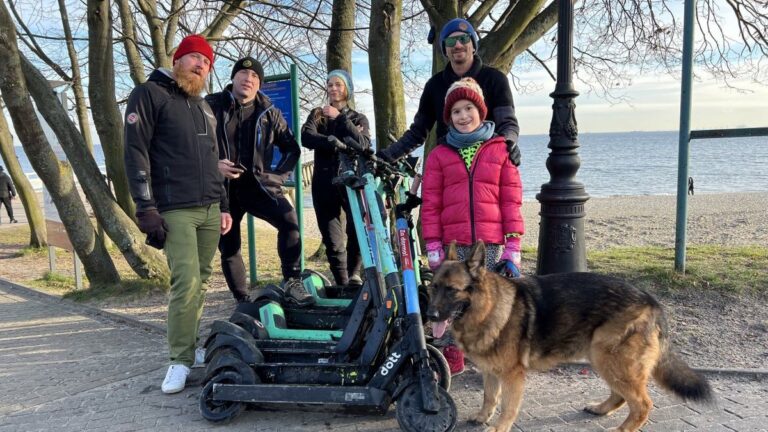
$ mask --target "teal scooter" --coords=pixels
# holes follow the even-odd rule
[[[383,209],[375,188],[372,164],[376,163],[389,173],[396,173],[396,168],[376,162],[375,157],[358,149],[354,142],[336,143],[341,151],[365,156],[366,162],[344,172],[340,177],[348,189],[351,206],[361,210],[355,214],[355,223],[364,228],[357,233],[360,243],[369,246],[361,250],[366,273],[362,294],[355,302],[357,308],[367,294],[370,300],[362,314],[353,313],[350,323],[359,316],[365,317],[360,323],[347,325],[341,335],[331,340],[310,339],[306,333],[303,339],[291,339],[293,335],[271,332],[255,314],[248,323],[217,322],[208,344],[210,355],[200,399],[200,412],[208,421],[221,422],[232,420],[249,404],[308,404],[385,413],[393,402],[397,402],[397,420],[402,429],[408,431],[453,431],[457,420],[456,406],[446,388],[451,384],[447,364],[439,351],[425,342],[413,270],[413,249],[410,241],[398,241],[404,285],[390,238],[381,215]],[[399,237],[407,236],[407,229],[399,229]],[[402,228],[405,218],[399,218],[397,227]],[[348,161],[344,166],[352,168]]]

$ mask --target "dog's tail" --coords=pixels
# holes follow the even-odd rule
[[[713,402],[713,397],[712,389],[706,379],[700,374],[688,366],[677,354],[673,352],[666,337],[667,331],[663,315],[661,315],[658,322],[660,331],[659,336],[661,355],[659,360],[653,372],[654,379],[663,387],[684,399],[699,402]]]

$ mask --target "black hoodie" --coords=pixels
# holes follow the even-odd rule
[[[158,69],[151,74],[147,82],[138,86],[132,91],[127,103],[125,119],[125,150],[124,157],[131,194],[137,205],[137,211],[156,209],[161,211],[202,206],[220,203],[222,212],[229,212],[222,174],[218,171],[218,152],[216,138],[216,120],[209,106],[202,97],[188,95],[180,89],[167,70]]]

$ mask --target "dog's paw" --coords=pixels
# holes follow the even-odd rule
[[[491,415],[490,414],[486,414],[482,412],[478,412],[478,413],[471,417],[469,421],[474,424],[487,424],[491,417]]]
[[[598,416],[602,416],[606,414],[605,413],[600,411],[599,409],[601,404],[592,404],[584,407],[583,410],[584,411],[590,414]]]
[[[494,426],[489,426],[483,431],[486,432],[499,432],[498,429]]]

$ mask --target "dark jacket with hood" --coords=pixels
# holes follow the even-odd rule
[[[366,116],[345,106],[334,120],[322,117],[321,108],[317,108],[311,111],[307,120],[302,127],[301,137],[303,146],[314,151],[314,176],[327,175],[336,176],[338,172],[339,161],[336,148],[327,140],[328,136],[334,136],[342,141],[347,137],[353,138],[365,148],[370,148],[370,139],[369,122]]]
[[[16,196],[16,191],[10,176],[6,174],[0,166],[0,198],[8,198]]]
[[[253,137],[253,142],[237,143],[230,142],[233,138],[227,134],[227,125],[232,121],[237,121],[237,111],[241,107],[231,92],[232,88],[231,83],[224,91],[208,95],[205,99],[210,105],[215,115],[218,125],[217,131],[220,158],[232,160],[230,146],[239,145],[240,151],[249,153],[240,160],[248,161],[248,168],[264,190],[273,196],[281,193],[281,187],[293,171],[298,162],[301,150],[299,145],[280,111],[265,94],[258,92],[254,101],[255,108],[252,115],[243,121],[255,129],[248,135]],[[280,158],[273,169],[272,164],[276,147],[280,152]]]
[[[454,72],[449,62],[443,71],[436,74],[427,81],[422,94],[417,112],[410,127],[398,141],[385,150],[388,155],[395,158],[408,154],[423,144],[432,127],[436,124],[436,135],[439,139],[447,134],[448,127],[443,120],[443,111],[446,94],[450,85],[464,77],[470,77],[476,80],[483,91],[488,113],[486,120],[495,122],[495,132],[504,137],[507,142],[510,151],[518,141],[519,127],[515,112],[513,98],[507,77],[501,72],[494,68],[483,65],[481,58],[475,55],[472,66],[466,74],[459,76]]]
[[[139,212],[155,209],[162,211],[203,206],[220,203],[222,212],[229,212],[222,174],[218,169],[218,151],[216,143],[216,121],[208,105],[202,97],[188,95],[180,89],[168,70],[158,69],[151,74],[147,82],[139,85],[132,91],[127,103],[125,119],[125,151],[124,156],[130,191]]]

